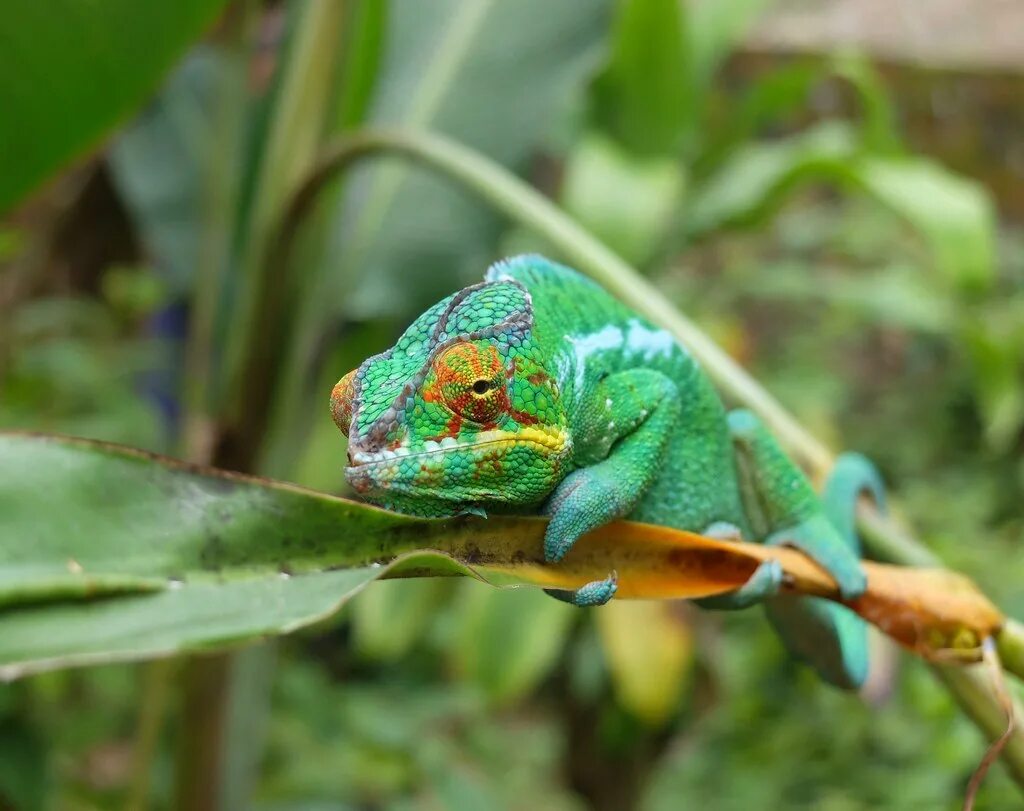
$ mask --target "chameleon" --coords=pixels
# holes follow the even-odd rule
[[[389,350],[368,359],[340,379],[331,392],[332,418],[348,439],[347,482],[368,501],[402,513],[434,518],[491,511],[536,512],[550,516],[544,535],[544,560],[558,563],[583,534],[614,519],[626,517],[719,538],[789,545],[804,551],[833,576],[844,599],[854,599],[866,589],[852,511],[861,493],[884,499],[879,473],[864,456],[842,454],[820,495],[762,422],[748,409],[727,410],[711,380],[693,356],[665,330],[653,326],[583,274],[536,254],[499,260],[486,271],[485,280],[446,297],[416,319]],[[783,572],[775,560],[763,562],[744,585],[728,594],[696,601],[708,609],[738,609],[762,603],[786,647],[834,685],[853,689],[864,683],[868,665],[866,624],[845,606],[819,598],[782,594]],[[553,597],[584,607],[605,604],[617,592],[616,574],[573,591],[549,589]]]

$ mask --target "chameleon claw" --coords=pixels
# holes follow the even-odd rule
[[[472,515],[485,519],[489,518],[485,508],[475,505],[468,505],[461,509],[457,516]]]
[[[551,589],[545,589],[546,593],[559,600],[580,607],[589,607],[603,605],[610,601],[617,591],[617,572],[613,571],[608,577],[603,580],[590,582],[575,590]]]
[[[703,536],[719,540],[736,541],[743,541],[742,530],[734,524],[723,521],[717,521],[708,525],[701,533]]]

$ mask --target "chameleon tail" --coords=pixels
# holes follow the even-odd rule
[[[822,678],[841,688],[856,689],[862,685],[868,674],[868,639],[866,623],[849,608],[821,598],[780,595],[766,602],[767,616],[791,652],[813,666]],[[821,495],[823,512],[843,541],[857,556],[861,557],[861,545],[856,531],[855,518],[857,500],[861,494],[868,494],[883,510],[885,506],[884,486],[877,469],[867,458],[859,454],[847,453],[839,457]]]
[[[861,551],[856,529],[856,507],[858,499],[862,494],[870,496],[881,512],[886,510],[886,498],[884,485],[879,471],[868,458],[858,453],[843,453],[837,459],[820,497],[825,514],[847,543],[860,557]]]
[[[838,687],[846,689],[857,689],[864,683],[868,672],[868,640],[866,623],[850,609],[822,598],[790,595],[779,595],[765,602],[766,615],[787,648],[792,654],[814,668],[821,678]]]

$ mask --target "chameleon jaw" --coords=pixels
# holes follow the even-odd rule
[[[345,476],[350,485],[361,494],[376,491],[389,491],[410,494],[426,493],[435,496],[445,489],[416,481],[426,461],[436,462],[435,475],[444,476],[443,459],[459,453],[472,454],[479,453],[481,458],[472,460],[473,465],[481,464],[483,456],[507,452],[517,447],[527,447],[547,458],[557,465],[571,452],[572,444],[568,431],[563,428],[542,429],[531,426],[514,431],[494,430],[480,432],[470,441],[460,442],[453,437],[445,437],[439,441],[425,440],[420,447],[401,446],[391,449],[381,449],[373,452],[357,451],[351,454],[349,466],[345,468]],[[452,500],[461,500],[460,496],[452,493]]]

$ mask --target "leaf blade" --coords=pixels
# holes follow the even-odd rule
[[[139,105],[186,46],[208,26],[223,7],[226,0],[190,0],[142,4],[129,0],[110,0],[98,5],[88,0],[56,0],[43,4],[18,0],[5,8],[5,20],[0,32],[0,106],[6,126],[0,126],[0,154],[18,157],[6,162],[0,181],[0,211],[4,210],[45,179],[47,175],[97,141],[119,119]]]

